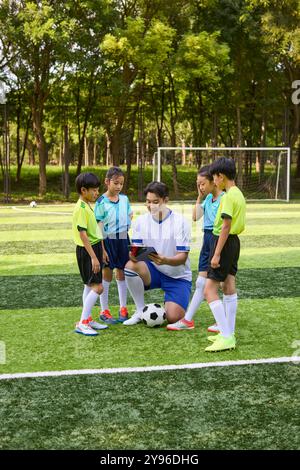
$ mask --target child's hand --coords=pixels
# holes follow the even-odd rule
[[[99,260],[95,257],[93,257],[92,260],[92,269],[93,273],[97,274],[100,270],[100,264]]]
[[[211,260],[211,266],[214,270],[215,269],[217,268],[220,267],[220,255],[214,255]]]
[[[109,258],[108,254],[104,249],[103,254],[103,263],[107,265],[108,263],[109,265]]]

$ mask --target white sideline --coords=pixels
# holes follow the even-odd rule
[[[213,367],[236,366],[262,364],[283,363],[287,363],[291,362],[300,363],[300,356],[293,356],[289,357],[273,358],[243,360],[200,363],[196,363],[176,365],[153,366],[139,367],[96,369],[66,370],[58,371],[31,372],[25,373],[0,374],[0,380],[8,380],[22,378],[60,377],[63,376],[88,375],[95,375],[125,373],[161,371],[181,370],[190,369],[199,369]]]

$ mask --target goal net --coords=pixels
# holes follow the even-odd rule
[[[196,191],[196,178],[198,170],[203,166],[210,164],[218,158],[222,156],[235,159],[237,172],[236,182],[248,200],[268,200],[289,201],[290,191],[290,147],[270,147],[266,148],[256,147],[159,147],[153,158],[153,180],[166,182],[171,192],[173,199],[194,199]]]

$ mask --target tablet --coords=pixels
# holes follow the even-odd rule
[[[132,256],[133,256],[139,261],[144,261],[148,259],[148,255],[151,254],[157,254],[157,252],[154,247],[149,247],[141,245],[129,245],[129,249]]]

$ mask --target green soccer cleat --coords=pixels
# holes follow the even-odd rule
[[[236,345],[236,340],[234,335],[229,336],[231,337],[225,338],[221,335],[217,337],[217,338],[212,344],[205,349],[206,352],[219,352],[227,350],[235,349]]]
[[[208,341],[212,343],[216,341],[219,336],[221,336],[221,333],[218,333],[220,334],[208,336],[207,339]]]

